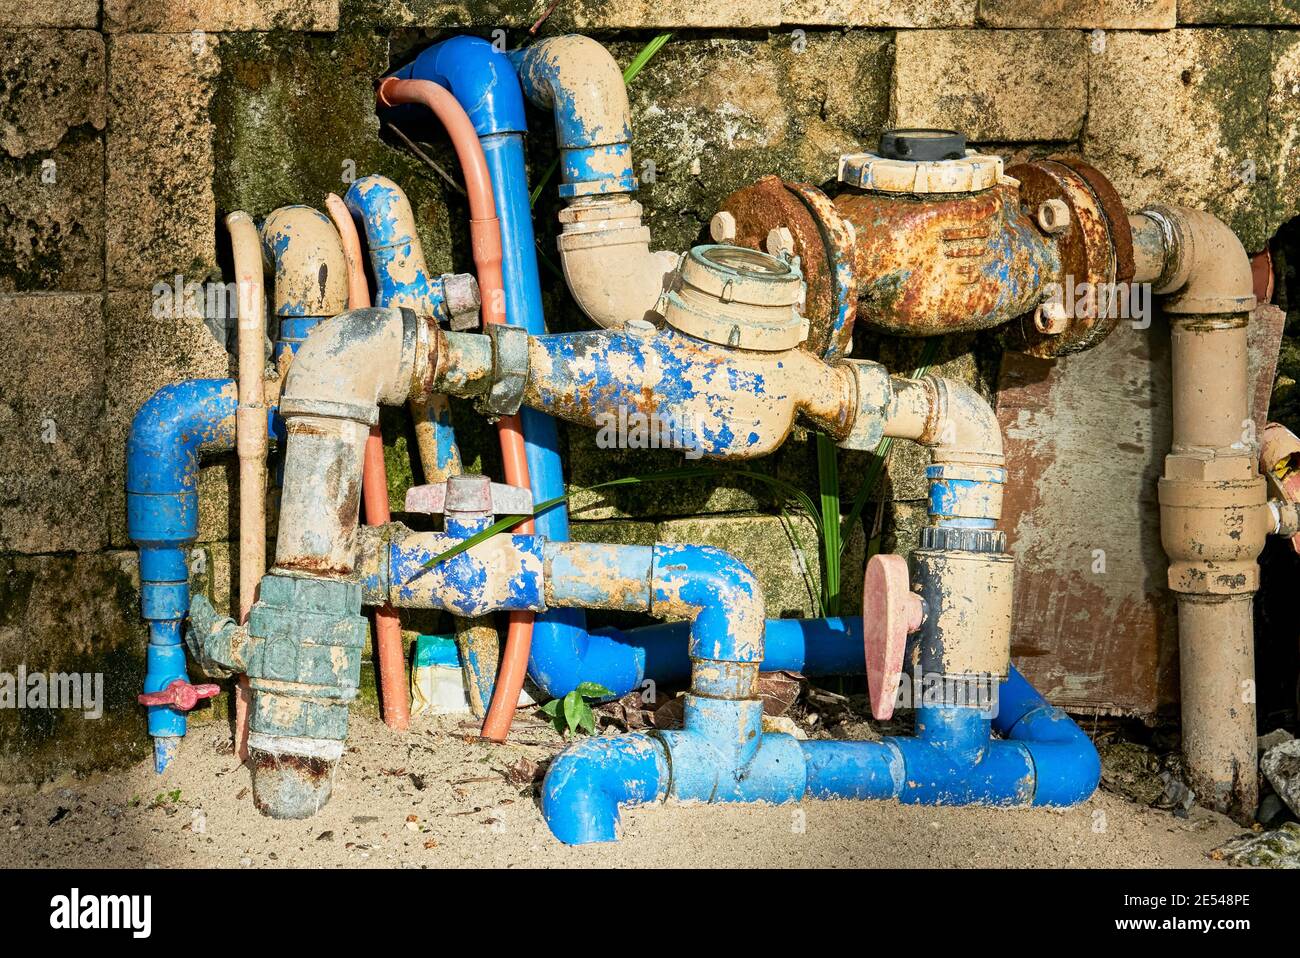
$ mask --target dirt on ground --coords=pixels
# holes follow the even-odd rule
[[[215,724],[193,727],[170,770],[159,777],[148,763],[83,779],[0,794],[0,861],[12,867],[509,867],[532,866],[871,867],[1221,867],[1207,853],[1244,830],[1222,816],[1196,808],[1184,819],[1100,790],[1085,805],[1069,810],[900,806],[893,802],[807,801],[800,806],[658,805],[623,811],[623,839],[615,844],[569,848],[552,839],[540,814],[532,765],[542,767],[564,744],[549,726],[521,712],[506,746],[478,742],[476,724],[450,717],[417,720],[411,731],[397,734],[369,715],[354,714],[347,752],[335,776],[332,801],[311,820],[277,821],[262,816],[253,807],[248,770],[235,761],[226,726]]]

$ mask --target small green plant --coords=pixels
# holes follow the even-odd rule
[[[153,800],[148,808],[163,808],[169,805],[175,805],[180,801],[182,793],[181,789],[174,789],[167,792],[159,793]]]
[[[576,735],[584,732],[593,734],[596,729],[596,719],[590,703],[614,695],[610,690],[599,684],[591,682],[584,682],[562,698],[552,699],[541,706],[539,710],[550,719],[557,732],[563,735]]]

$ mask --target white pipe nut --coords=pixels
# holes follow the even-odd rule
[[[886,414],[891,404],[892,396],[889,373],[882,365],[867,360],[845,359],[838,366],[852,371],[856,395],[856,409],[850,433],[837,444],[842,448],[863,451],[874,450],[884,435]]]
[[[475,329],[480,325],[481,294],[476,278],[471,274],[462,273],[458,274],[443,274],[439,277],[443,287],[445,305],[448,313],[450,330],[463,331]]]

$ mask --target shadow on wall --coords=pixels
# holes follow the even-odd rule
[[[1300,685],[1294,678],[1300,671],[1300,595],[1293,586],[1300,574],[1300,559],[1289,542],[1271,536],[1261,558],[1261,589],[1255,600],[1258,713],[1261,732],[1284,726],[1294,727],[1300,718]],[[1294,432],[1300,432],[1300,217],[1286,222],[1269,243],[1274,275],[1273,302],[1287,313],[1269,412],[1269,420],[1280,423]]]

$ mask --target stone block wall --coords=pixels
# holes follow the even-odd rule
[[[381,125],[373,109],[372,80],[430,41],[462,30],[521,44],[550,0],[5,0],[0,6],[0,623],[0,671],[97,669],[107,673],[110,719],[88,726],[77,716],[0,712],[0,778],[39,778],[144,754],[143,717],[131,701],[144,669],[134,557],[124,524],[124,443],[131,416],[156,388],[182,378],[232,374],[224,327],[195,309],[158,310],[159,291],[229,278],[230,259],[221,218],[236,207],[260,217],[286,202],[317,205],[356,176],[378,171],[399,180],[413,200],[432,269],[469,269],[464,201]],[[867,146],[888,126],[953,126],[1011,158],[1078,149],[1109,176],[1131,207],[1155,199],[1205,207],[1227,219],[1253,252],[1264,247],[1300,204],[1300,57],[1299,14],[1282,0],[716,0],[559,0],[539,33],[581,30],[600,38],[625,65],[660,30],[673,36],[630,87],[644,202],[657,248],[681,249],[699,240],[718,199],[767,172],[821,184],[832,178],[839,153]],[[607,541],[692,541],[723,545],[751,564],[763,581],[772,615],[815,615],[819,571],[814,529],[794,511],[780,507],[764,482],[723,472],[707,479],[576,493],[575,536]],[[867,546],[907,551],[924,516],[920,450],[900,442],[847,553],[842,589],[853,612]],[[218,461],[202,468],[202,589],[229,603],[234,499],[232,464]],[[669,453],[597,450],[590,432],[566,430],[569,479],[574,488],[681,463]],[[935,359],[940,372],[992,387],[999,355],[992,336],[944,340]],[[815,494],[816,460],[809,437],[798,432],[779,454],[747,467]],[[413,480],[403,415],[384,417],[394,506]],[[499,473],[493,435],[468,409],[458,407],[467,462]],[[857,355],[876,356],[903,372],[918,364],[919,345],[860,334]],[[549,320],[557,330],[583,326],[553,270],[543,265]],[[534,179],[555,155],[548,117],[535,112],[530,154]],[[848,500],[869,468],[869,456],[841,454],[840,483]],[[553,250],[555,199],[551,188],[537,206],[540,249]],[[444,169],[456,169],[447,145],[433,136],[425,148]]]

